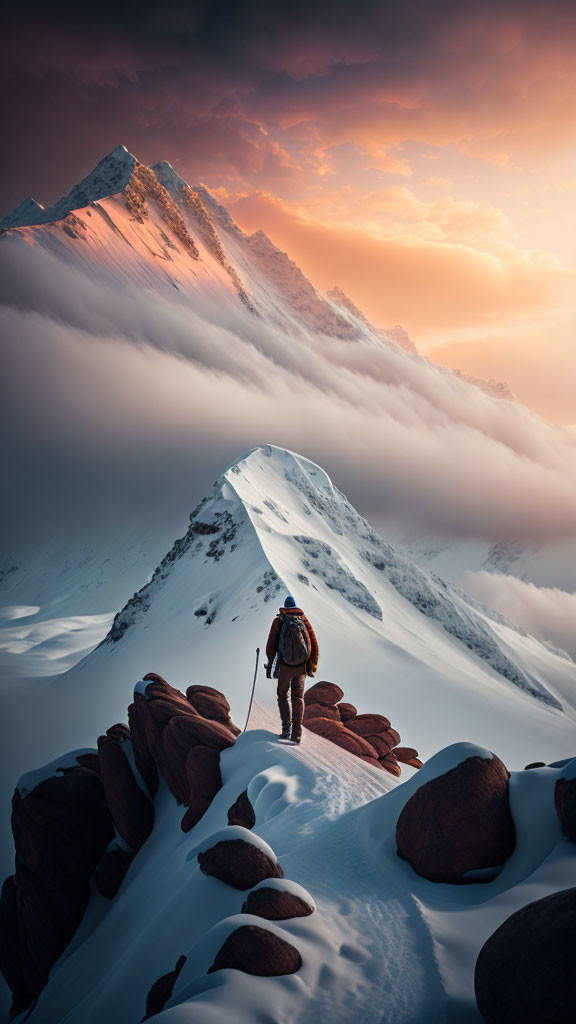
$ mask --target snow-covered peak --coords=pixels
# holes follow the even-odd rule
[[[93,171],[71,190],[67,196],[63,197],[45,211],[45,221],[60,220],[70,212],[122,191],[129,182],[137,162],[135,157],[122,145],[118,145],[96,165]]]
[[[0,221],[0,229],[7,229],[16,226],[27,226],[39,223],[45,214],[45,208],[32,197],[27,197]]]
[[[159,181],[169,192],[177,194],[184,188],[189,188],[188,183],[180,176],[177,173],[168,161],[161,161],[150,167],[155,173]]]
[[[417,566],[406,553],[385,542],[336,487],[322,468],[296,453],[267,444],[251,449],[233,462],[216,481],[212,492],[192,512],[187,533],[176,541],[150,579],[117,614],[105,644],[116,663],[131,665],[130,671],[141,671],[149,658],[162,661],[177,676],[187,669],[191,644],[197,666],[204,656],[213,669],[217,655],[225,661],[232,650],[248,664],[253,640],[265,638],[272,613],[289,592],[319,627],[332,660],[322,671],[342,682],[353,676],[358,699],[374,703],[372,672],[361,660],[371,648],[384,665],[410,664],[408,689],[389,694],[384,712],[400,719],[407,713],[403,703],[429,691],[431,670],[438,692],[461,685],[461,679],[477,679],[472,689],[483,693],[490,722],[495,689],[514,716],[516,700],[560,712],[567,685],[575,683],[574,666],[561,652],[549,651],[450,585]],[[229,697],[239,719],[243,712],[242,697],[229,686]],[[466,694],[461,693],[458,706],[467,723]],[[529,654],[537,645],[537,658]]]

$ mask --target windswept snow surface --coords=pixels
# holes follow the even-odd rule
[[[50,980],[29,1019],[34,1024],[90,1024],[141,1020],[149,987],[161,975],[171,970],[182,953],[188,958],[160,1020],[169,1024],[252,1024],[256,1021],[356,1024],[360,1020],[390,1024],[438,1024],[445,1022],[481,1024],[472,993],[475,958],[486,937],[518,906],[569,885],[576,865],[576,847],[563,838],[553,805],[553,785],[561,771],[551,768],[512,775],[512,808],[518,835],[517,849],[494,882],[464,886],[434,885],[417,876],[396,854],[395,827],[399,813],[416,788],[472,755],[490,757],[490,752],[462,742],[443,750],[402,784],[321,738],[307,733],[302,747],[279,744],[274,738],[275,720],[261,705],[254,706],[250,730],[221,756],[223,787],[198,825],[186,836],[179,830],[182,811],[163,783],[155,800],[156,816],[153,834],[137,855],[116,898],[111,903],[95,892],[79,932],[54,968]],[[222,839],[240,838],[274,852],[286,876],[259,884],[294,891],[316,908],[310,917],[273,922],[240,913],[247,895],[200,871],[196,855]],[[232,969],[206,974],[223,942],[234,929],[250,923],[268,929],[299,949],[304,964],[295,976],[255,978]],[[257,817],[253,832],[226,825],[227,810],[246,788]]]

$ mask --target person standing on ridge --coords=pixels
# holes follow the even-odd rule
[[[319,654],[317,641],[313,628],[301,609],[297,607],[293,596],[287,596],[283,606],[273,620],[266,647],[267,662],[266,667],[266,677],[278,679],[277,696],[282,728],[280,739],[290,739],[295,743],[301,743],[304,702],[303,698],[306,676],[314,677],[317,667]],[[290,690],[291,706],[287,697]]]

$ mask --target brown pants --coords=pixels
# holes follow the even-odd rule
[[[279,669],[277,692],[279,710],[283,729],[292,729],[292,738],[300,738],[302,729],[302,722],[304,710],[304,702],[303,697],[306,677],[305,664],[300,666],[291,666],[280,664]],[[288,698],[289,689],[291,697],[291,710]]]

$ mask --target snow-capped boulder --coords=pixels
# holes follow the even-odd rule
[[[314,907],[299,896],[292,892],[262,885],[250,893],[242,907],[242,912],[270,920],[283,920],[311,915],[314,911]]]
[[[416,872],[431,881],[459,884],[469,881],[489,881],[490,877],[483,869],[493,869],[493,877],[515,849],[515,828],[509,805],[509,773],[500,759],[492,755],[467,757],[454,768],[422,785],[407,802],[398,819],[396,830],[398,854],[410,863]],[[481,869],[485,874],[476,878],[473,873]]]
[[[137,779],[131,764],[133,755],[132,746],[127,728],[115,726],[107,731],[107,735],[98,738],[98,754],[100,771],[108,807],[117,830],[126,843],[135,850],[139,849],[151,833],[154,822],[154,806]]]
[[[220,752],[213,747],[197,746],[189,750],[186,759],[185,767],[188,790],[188,806],[180,826],[184,832],[188,832],[202,817],[222,785],[220,770]]]
[[[325,681],[319,681],[307,689],[304,698],[305,705],[314,704],[325,705],[329,707],[333,707],[341,700],[344,694],[341,688],[333,683]]]
[[[253,975],[267,977],[286,975],[295,973],[302,967],[302,959],[298,949],[268,929],[253,925],[247,925],[237,929],[230,934],[217,954],[213,965],[208,969],[209,974],[229,967]]]
[[[240,826],[231,826],[230,837],[217,840],[215,844],[198,853],[197,859],[202,871],[240,890],[250,889],[266,878],[283,878],[283,873],[271,848],[258,837]]]
[[[12,825],[16,849],[16,875],[3,889],[0,905],[0,966],[13,993],[13,1015],[21,1013],[40,992],[46,983],[51,968],[71,939],[82,918],[90,897],[90,878],[114,835],[112,819],[106,803],[103,784],[97,773],[86,767],[67,768],[56,776],[44,779],[24,797],[16,789],[13,800]]]
[[[244,790],[227,812],[228,825],[240,825],[251,830],[256,822],[255,811],[248,797],[247,791]]]
[[[574,971],[574,960],[576,925],[576,888],[569,888],[531,903],[509,917],[490,937],[481,949],[476,964],[474,981],[477,1004],[486,1024],[510,1024],[513,1020],[525,1024],[564,1024],[574,1018],[576,1003],[576,975]]]
[[[107,898],[114,899],[126,875],[134,856],[133,852],[118,848],[106,850],[95,871],[94,880],[98,891]]]
[[[142,1021],[144,1021],[160,1013],[171,996],[177,979],[187,959],[186,955],[181,955],[178,960],[174,969],[158,978],[151,987],[146,998],[146,1011]]]

